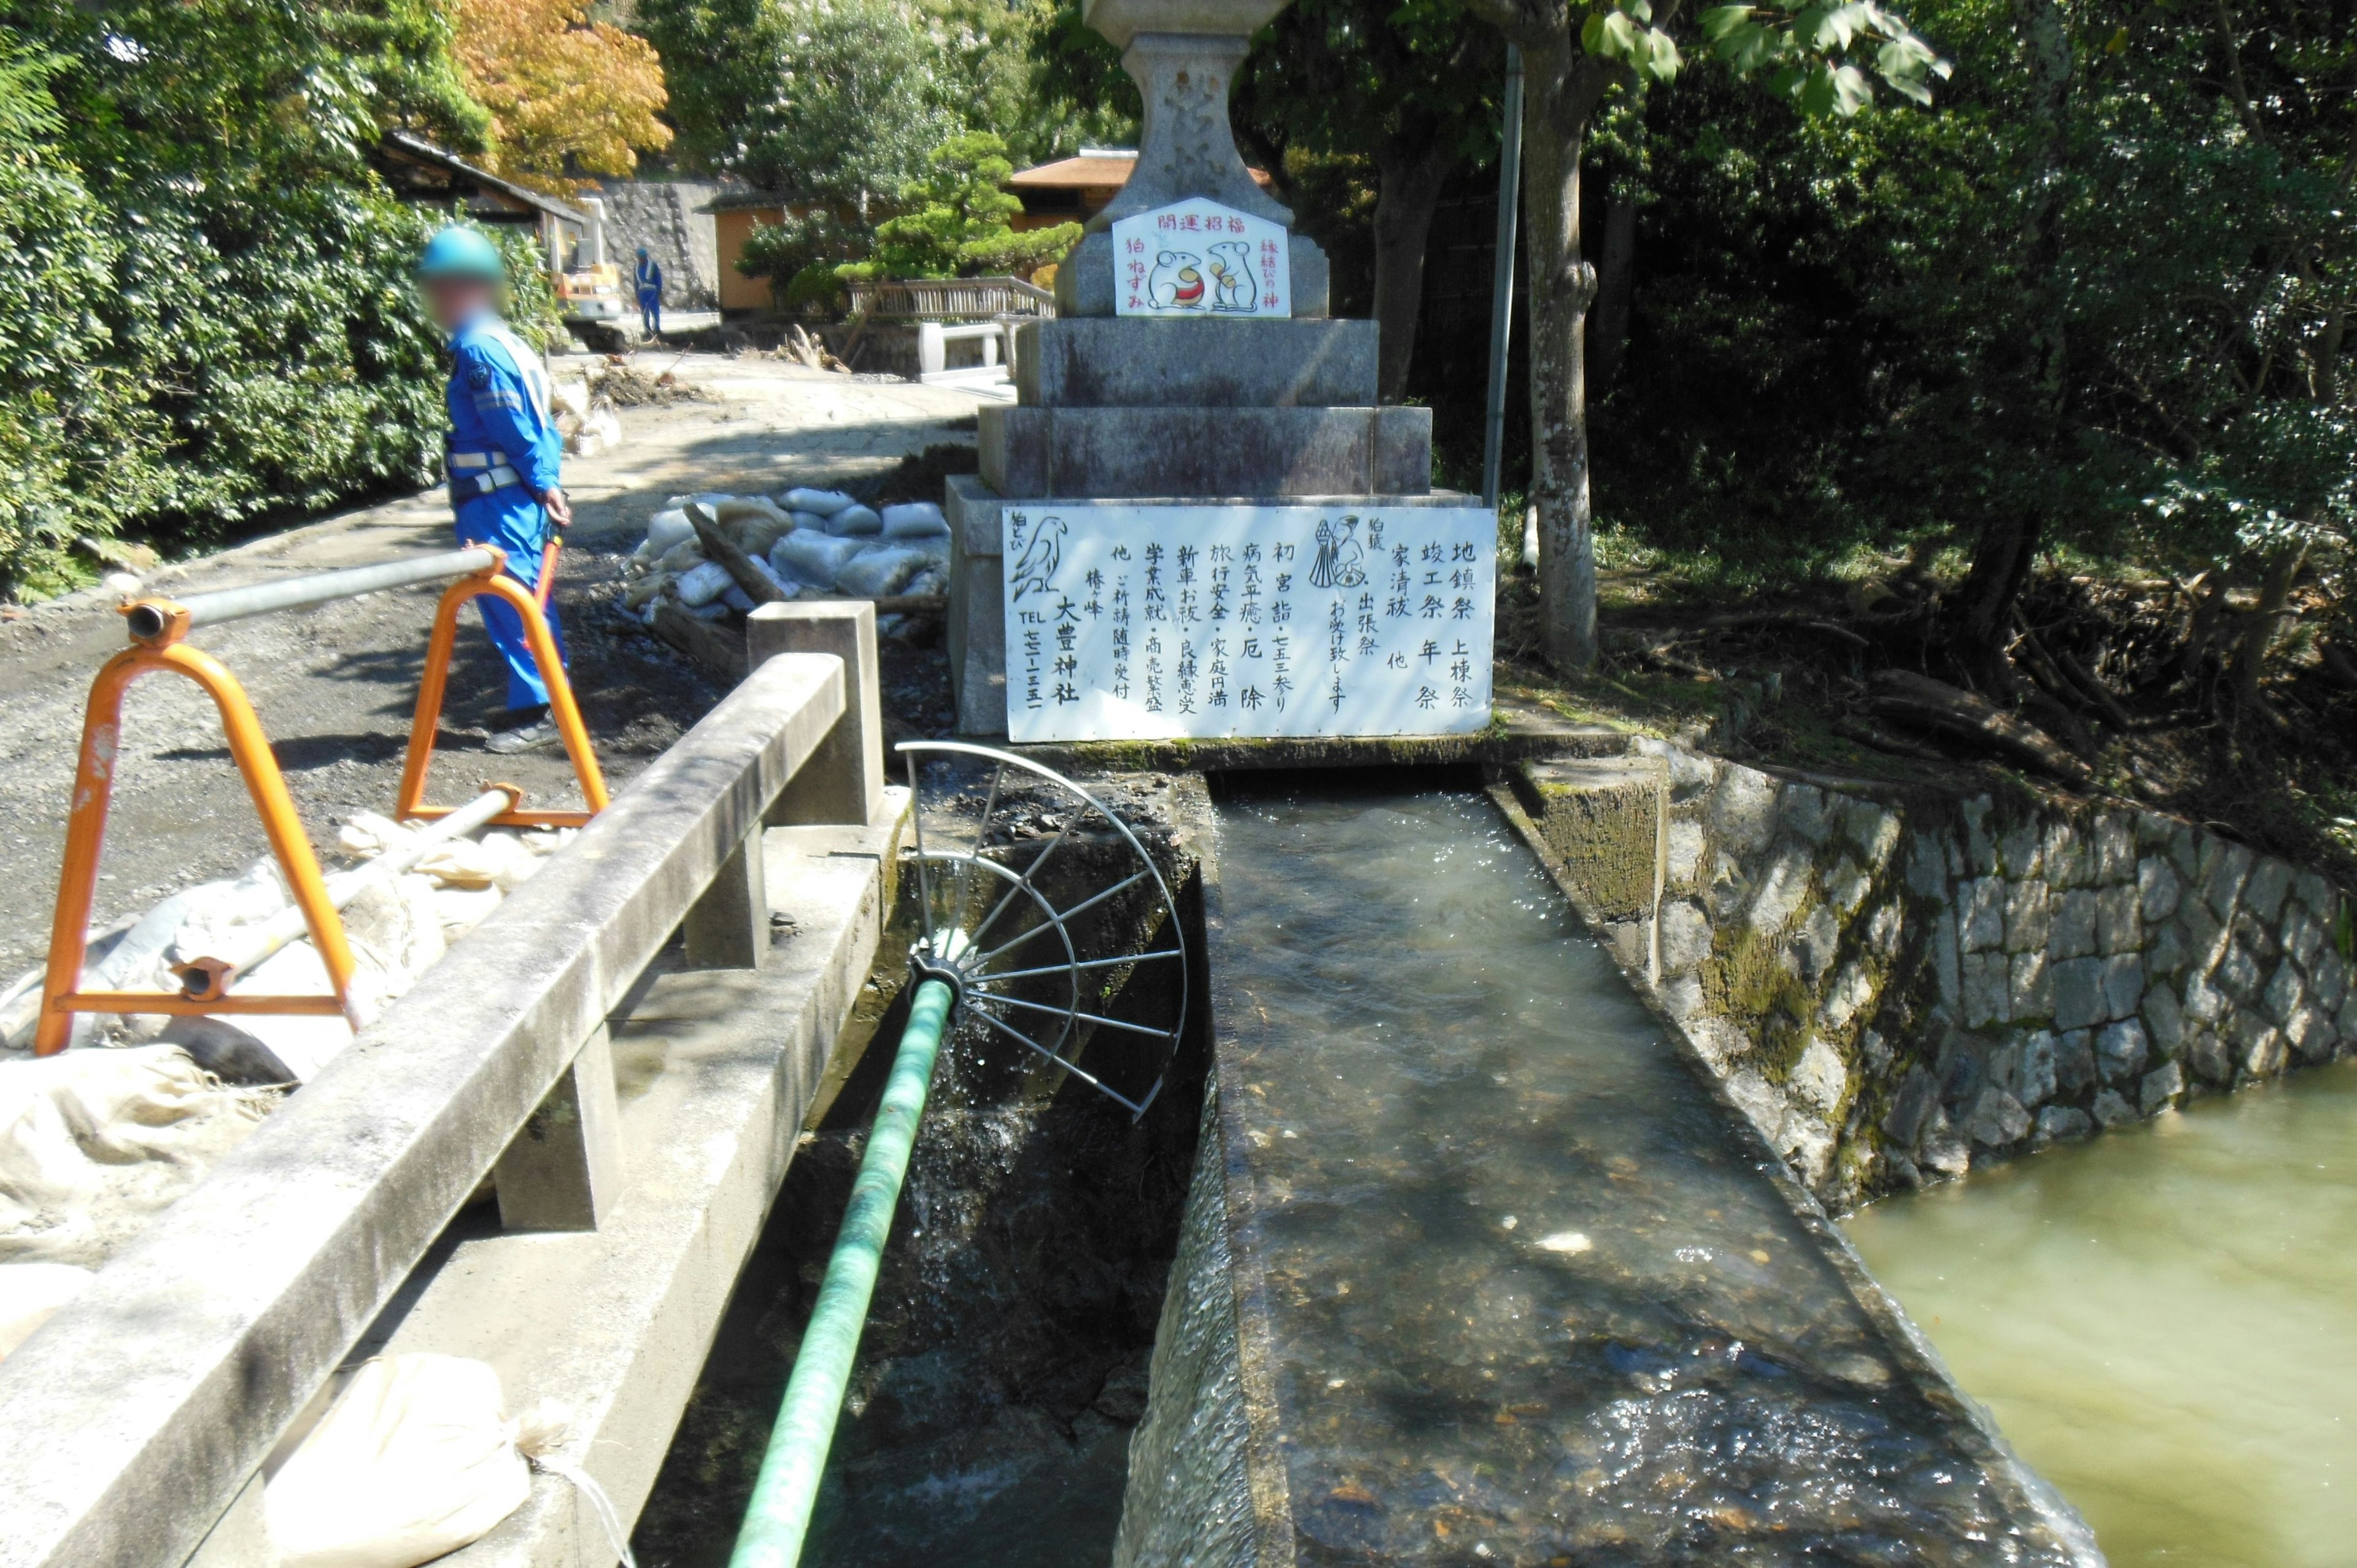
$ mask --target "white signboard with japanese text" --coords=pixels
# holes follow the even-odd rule
[[[1497,540],[1495,515],[1479,507],[1144,506],[1080,502],[1003,508],[1008,736],[1015,743],[1118,739],[1441,735],[1479,731],[1490,722]]]
[[[1290,314],[1288,231],[1275,223],[1236,211],[1207,199],[1196,198],[1116,220],[1112,227],[1114,257],[1116,315],[1126,317],[1287,317]]]

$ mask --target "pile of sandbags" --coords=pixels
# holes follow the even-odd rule
[[[277,1102],[281,1090],[225,1084],[177,1046],[160,1044],[116,1049],[87,1049],[0,1063],[0,1262],[41,1262],[94,1268],[105,1261],[253,1131]],[[16,1286],[36,1281],[0,1268],[0,1317],[21,1318],[29,1311]]]
[[[176,1018],[151,1015],[78,1017],[70,1049],[46,1059],[26,1056],[42,995],[38,968],[0,995],[0,1261],[21,1257],[94,1266],[195,1181],[272,1109],[285,1090],[310,1079],[353,1038],[341,1016],[247,1015]],[[356,961],[351,996],[363,1023],[376,1015],[578,831],[490,829],[434,845],[410,871],[368,885],[341,908],[344,933]],[[264,860],[239,878],[193,886],[91,938],[82,988],[174,992],[181,988],[175,964],[244,951],[250,935],[292,903],[275,862]],[[231,993],[321,994],[332,990],[317,950],[307,939],[293,941],[235,979]],[[340,848],[361,862],[398,848],[423,828],[361,812],[339,829]],[[0,1288],[0,1330],[6,1325],[9,1293]]]
[[[945,594],[949,570],[949,529],[939,504],[920,501],[874,509],[840,491],[796,488],[776,498],[712,494],[675,497],[651,519],[646,538],[625,564],[624,604],[651,626],[665,602],[704,620],[751,612],[755,600],[721,564],[709,560],[685,508],[698,503],[710,509],[720,531],[786,598],[880,598]]]
[[[496,827],[436,845],[412,870],[366,887],[341,908],[345,935],[357,962],[351,993],[364,1021],[379,1012],[576,833],[570,829],[525,832]],[[237,879],[203,884],[171,896],[143,915],[93,934],[85,960],[83,989],[173,992],[181,986],[175,966],[205,957],[226,957],[248,947],[247,938],[293,902],[275,862],[264,859]],[[259,1015],[176,1019],[149,1015],[77,1016],[73,1047],[167,1042],[186,1047],[204,1068],[235,1082],[268,1084],[306,1081],[350,1040],[350,1027],[339,1017]],[[232,991],[317,993],[331,990],[317,949],[306,939],[286,945],[233,982]],[[0,994],[0,1047],[20,1051],[30,1046],[41,996],[42,970],[35,969]],[[362,812],[339,829],[339,845],[353,859],[364,861],[396,846],[421,829]]]

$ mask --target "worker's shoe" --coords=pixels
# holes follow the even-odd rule
[[[550,743],[558,739],[558,731],[552,718],[544,711],[538,718],[514,728],[493,734],[486,743],[488,751],[502,755],[521,753]]]

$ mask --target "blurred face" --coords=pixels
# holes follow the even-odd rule
[[[495,305],[495,285],[484,281],[462,278],[436,278],[425,281],[421,286],[431,315],[446,331],[454,329]]]

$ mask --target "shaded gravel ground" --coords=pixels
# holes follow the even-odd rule
[[[878,473],[970,421],[974,400],[948,389],[859,383],[770,361],[694,357],[678,372],[713,387],[716,401],[624,411],[625,443],[615,454],[566,463],[578,521],[569,538],[558,587],[573,679],[610,787],[619,789],[705,713],[722,693],[715,679],[640,628],[614,606],[619,562],[666,495],[694,489],[772,489],[787,482],[834,483]],[[437,589],[425,586],[199,630],[189,639],[236,672],[257,708],[315,845],[331,849],[338,822],[358,811],[391,810]],[[0,984],[42,961],[51,924],[74,759],[91,675],[125,642],[116,617],[96,596],[81,596],[0,626]],[[152,675],[133,687],[95,918],[102,924],[196,882],[235,875],[268,850],[209,702],[192,682]],[[157,591],[193,591],[451,547],[447,503],[433,493],[359,510],[157,574]],[[578,800],[561,746],[503,758],[481,748],[502,717],[504,676],[471,610],[463,616],[430,798],[455,801],[492,779],[518,783],[537,804]],[[946,722],[947,672],[940,650],[888,644],[883,657],[888,725],[895,736],[935,732]]]

